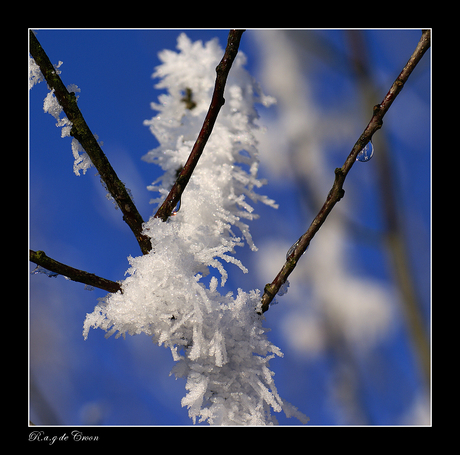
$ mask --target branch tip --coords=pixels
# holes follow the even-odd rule
[[[47,256],[44,251],[38,250],[39,251],[29,250],[29,260],[34,263],[54,273],[65,276],[71,280],[114,293],[118,291],[122,291],[121,285],[117,282],[111,281],[88,272],[80,270],[59,262]]]

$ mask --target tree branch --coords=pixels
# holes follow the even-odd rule
[[[266,312],[269,308],[270,303],[276,295],[296,266],[298,261],[308,247],[313,237],[318,231],[335,205],[344,195],[343,184],[348,173],[355,162],[358,154],[366,145],[371,139],[374,133],[383,126],[383,118],[394,101],[399,94],[410,75],[429,47],[431,42],[431,34],[430,30],[423,30],[421,38],[415,50],[407,63],[391,87],[381,103],[374,106],[372,118],[362,134],[353,147],[343,166],[340,168],[335,169],[335,177],[333,185],[320,211],[314,219],[308,229],[299,239],[286,259],[285,263],[280,271],[273,281],[265,286],[262,298],[262,312]]]
[[[123,218],[135,235],[143,253],[147,254],[151,249],[150,239],[142,234],[142,218],[126,190],[125,186],[119,179],[85,121],[77,105],[75,94],[68,92],[39,42],[31,30],[30,35],[30,53],[38,65],[50,88],[54,90],[55,96],[72,124],[71,135],[79,141],[89,156],[107,187],[123,213]],[[238,51],[240,40],[244,30],[230,30],[227,45],[223,58],[216,68],[216,82],[210,106],[197,140],[185,165],[166,199],[155,215],[166,221],[176,206],[193,172],[211,133],[219,112],[225,101],[223,95],[226,82],[230,69]],[[121,289],[120,284],[74,268],[61,263],[50,258],[42,251],[36,252],[30,249],[30,260],[35,263],[51,271],[65,276],[74,281],[80,282],[112,292],[116,292]]]
[[[123,219],[128,225],[134,234],[143,253],[148,253],[151,249],[151,243],[149,237],[142,234],[143,226],[143,220],[134,203],[128,193],[125,186],[118,177],[87,124],[77,104],[76,97],[73,92],[68,92],[44,50],[31,29],[30,34],[30,53],[39,67],[50,89],[54,89],[54,93],[59,103],[63,109],[67,117],[72,123],[71,135],[78,140],[92,161],[105,185],[123,213]]]
[[[202,153],[211,133],[219,112],[225,101],[223,94],[226,82],[230,69],[238,51],[240,40],[244,30],[230,30],[226,49],[223,57],[216,69],[217,75],[212,100],[200,132],[187,161],[185,165],[178,176],[176,181],[165,200],[154,216],[165,221],[169,218],[180,199],[182,194],[186,187]]]
[[[73,281],[79,282],[91,286],[95,287],[114,293],[121,290],[121,286],[118,282],[114,282],[85,271],[79,270],[59,262],[49,257],[42,251],[37,251],[29,250],[30,261],[46,269],[69,278]]]

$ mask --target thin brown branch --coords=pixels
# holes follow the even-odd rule
[[[42,251],[37,251],[29,250],[29,257],[30,261],[50,271],[64,276],[74,281],[86,284],[87,285],[99,288],[109,292],[114,293],[121,290],[121,286],[118,282],[114,282],[85,271],[79,270],[57,261],[49,257]]]
[[[187,161],[176,181],[165,200],[154,216],[165,221],[169,218],[180,199],[183,192],[187,185],[208,140],[212,131],[219,112],[225,101],[223,96],[226,82],[230,69],[238,51],[240,40],[244,30],[230,30],[227,45],[223,58],[216,68],[216,80],[212,100],[200,132]]]
[[[149,237],[142,234],[143,226],[143,220],[135,205],[127,191],[125,186],[118,177],[87,124],[77,104],[76,97],[73,92],[68,92],[44,50],[32,31],[30,31],[30,53],[39,67],[50,89],[54,89],[54,93],[59,103],[63,109],[67,117],[72,123],[71,135],[78,140],[92,161],[106,187],[116,202],[123,214],[123,219],[128,225],[134,234],[143,253],[148,253],[151,249],[151,243]]]
[[[289,255],[285,263],[280,271],[273,281],[265,286],[262,298],[262,312],[268,311],[271,302],[296,266],[298,261],[308,247],[312,239],[321,227],[335,205],[344,195],[343,185],[347,175],[354,164],[359,153],[367,144],[371,140],[374,133],[383,126],[383,118],[396,98],[399,94],[410,75],[429,47],[431,42],[431,34],[430,30],[423,30],[421,38],[415,50],[407,63],[391,87],[381,103],[374,106],[372,118],[362,134],[353,147],[343,166],[340,168],[335,169],[335,177],[333,185],[324,204],[306,232],[302,235]]]

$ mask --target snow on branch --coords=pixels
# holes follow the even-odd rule
[[[234,256],[235,248],[246,243],[256,250],[247,222],[257,217],[254,206],[258,201],[276,208],[274,201],[256,192],[265,182],[258,178],[258,155],[255,131],[258,127],[258,116],[254,103],[269,106],[275,99],[266,96],[244,67],[246,57],[238,52],[227,80],[226,99],[206,146],[180,198],[180,211],[175,203],[165,212],[167,221],[153,215],[145,224],[144,234],[152,238],[152,250],[145,255],[129,259],[128,277],[121,283],[122,291],[107,295],[85,319],[83,334],[86,339],[91,328],[101,328],[115,337],[144,333],[152,337],[155,342],[170,349],[176,364],[170,374],[186,379],[186,393],[182,401],[194,423],[258,425],[276,424],[276,419],[272,412],[282,411],[306,423],[308,418],[279,396],[268,361],[283,353],[267,339],[262,317],[254,310],[261,306],[260,290],[220,294],[219,287],[228,279],[225,264],[234,264],[246,273],[246,267]],[[192,43],[185,34],[180,34],[177,44],[178,52],[164,51],[160,54],[161,65],[157,67],[154,76],[161,78],[157,86],[167,90],[152,107],[158,113],[150,120],[145,122],[161,144],[143,158],[160,166],[164,171],[163,177],[148,188],[160,194],[153,202],[161,202],[170,192],[171,187],[181,174],[213,96],[215,69],[223,52],[216,40]],[[218,275],[205,280],[212,267]]]

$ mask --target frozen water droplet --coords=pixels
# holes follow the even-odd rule
[[[38,265],[37,266],[31,273],[32,274],[37,274],[39,273],[47,275],[49,277],[56,277],[60,274],[51,271],[45,268]]]
[[[292,254],[298,243],[298,241],[292,245],[289,249],[286,254],[286,260],[288,260],[289,256]]]
[[[300,242],[302,237],[300,237],[289,249],[286,254],[286,260],[288,260],[289,256],[293,253],[295,249],[298,245]],[[308,248],[310,246],[307,246],[307,250]],[[306,252],[302,253],[305,254],[305,253]]]
[[[171,215],[171,216],[175,216],[178,212],[180,209],[181,205],[181,201],[180,198],[176,206]]]
[[[366,145],[359,153],[357,156],[356,160],[361,162],[365,162],[369,161],[372,157],[374,153],[374,147],[371,140]]]

